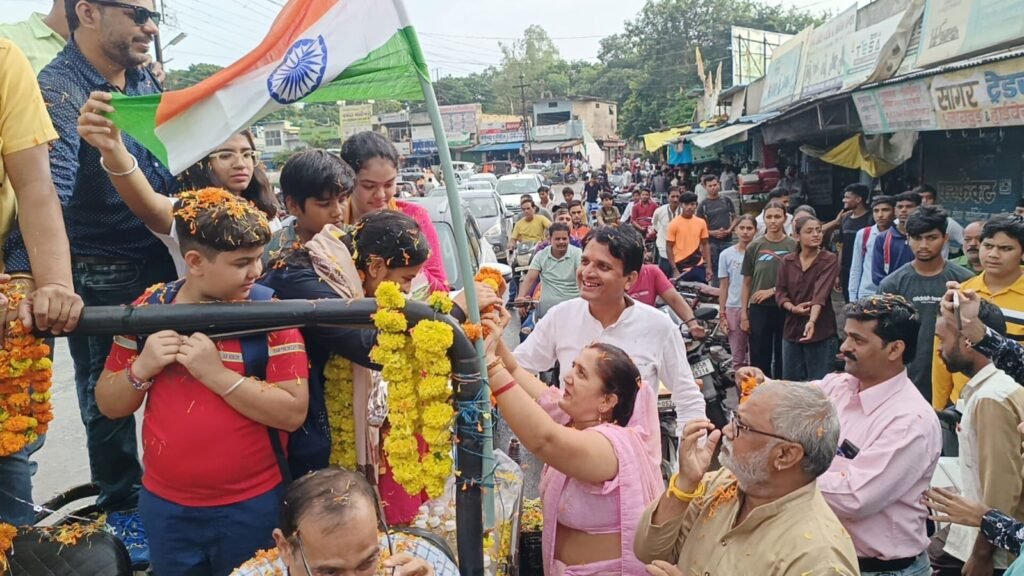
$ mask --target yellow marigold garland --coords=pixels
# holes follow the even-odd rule
[[[330,464],[355,471],[357,464],[357,452],[355,442],[355,415],[353,401],[354,391],[353,368],[350,360],[333,354],[325,367],[325,399],[332,440],[330,459]]]
[[[419,453],[415,435],[419,428],[418,411],[419,400],[416,389],[413,362],[407,330],[408,324],[403,313],[406,299],[396,283],[384,282],[376,290],[378,309],[374,317],[374,323],[379,332],[377,344],[371,352],[370,359],[382,366],[381,377],[389,383],[389,420],[391,429],[384,441],[384,447],[396,481],[410,494],[420,493],[425,486],[419,467]]]
[[[378,310],[373,320],[379,332],[377,345],[371,353],[371,359],[382,366],[382,377],[389,383],[389,418],[391,429],[383,444],[395,479],[411,495],[426,490],[431,499],[440,496],[453,468],[451,453],[451,427],[455,413],[450,403],[451,387],[449,382],[452,366],[447,354],[454,341],[452,327],[443,321],[423,320],[408,334],[408,323],[403,314],[405,299],[396,283],[384,282],[377,290]],[[444,292],[434,292],[427,301],[438,312],[449,314],[453,304]],[[430,451],[420,459],[416,434],[424,437]]]

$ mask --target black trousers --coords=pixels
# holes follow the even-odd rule
[[[751,364],[760,369],[769,377],[775,379],[782,378],[782,337],[785,314],[774,302],[770,304],[750,304],[748,311],[750,330],[749,347]]]

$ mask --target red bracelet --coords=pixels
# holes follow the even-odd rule
[[[516,386],[517,382],[513,380],[508,383],[492,393],[492,398],[496,399],[502,394],[506,392]]]

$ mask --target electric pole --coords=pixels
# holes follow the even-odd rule
[[[522,123],[525,140],[525,159],[527,163],[531,161],[532,150],[530,124],[526,106],[525,89],[525,75],[521,72],[519,76],[520,83],[513,88],[520,88],[521,98],[521,107]]]

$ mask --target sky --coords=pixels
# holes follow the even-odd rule
[[[419,35],[432,76],[461,76],[501,63],[500,43],[510,43],[532,24],[541,25],[553,39],[565,59],[597,61],[600,38],[622,31],[624,21],[636,17],[646,0],[405,0],[406,7]],[[180,32],[185,32],[188,37],[165,51],[168,69],[186,68],[194,63],[230,64],[255,47],[264,36],[284,0],[156,0],[164,3],[169,20],[162,28],[163,41],[168,42]],[[0,22],[22,21],[33,12],[48,12],[51,0],[0,0]],[[830,9],[835,12],[850,5],[852,0],[782,0],[785,5],[808,6],[817,11]]]

